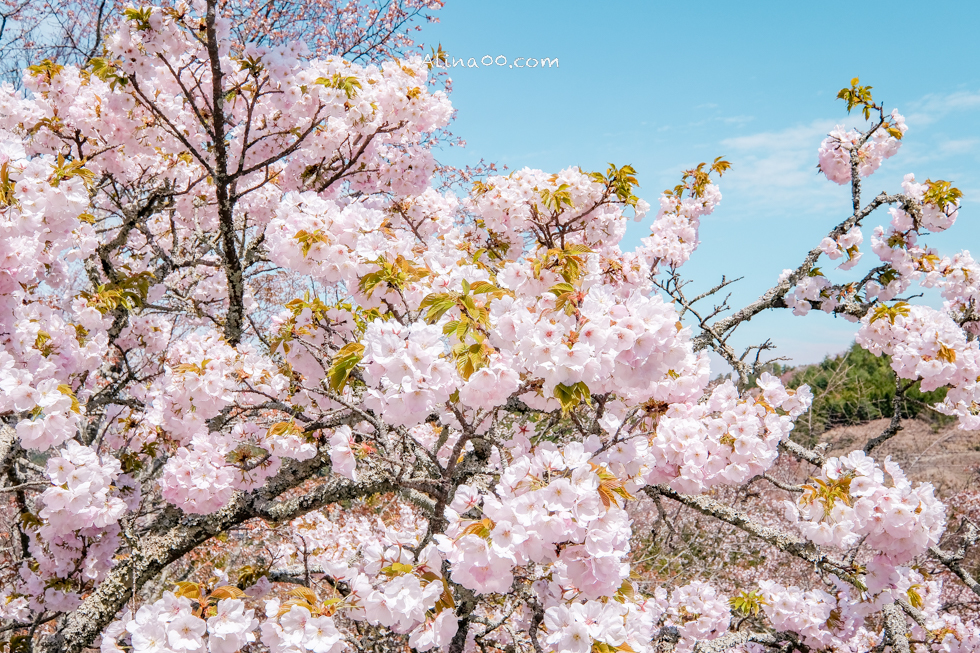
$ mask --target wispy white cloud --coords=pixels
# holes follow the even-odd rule
[[[916,164],[940,160],[944,160],[948,157],[963,155],[977,155],[980,151],[980,139],[974,138],[951,139],[947,138],[938,138],[934,141],[924,143],[913,140],[909,143],[911,147],[906,148],[910,153],[904,156],[906,164]]]
[[[953,139],[938,143],[936,148],[938,156],[946,156],[964,154],[972,154],[980,150],[980,139],[971,138],[965,139]]]
[[[688,128],[695,128],[700,127],[714,123],[720,123],[728,125],[732,125],[741,126],[747,124],[755,119],[753,116],[741,115],[735,116],[718,116],[710,117],[695,121],[689,122],[687,125]]]
[[[909,104],[907,118],[910,124],[919,124],[924,125],[932,123],[951,113],[966,111],[975,111],[980,110],[980,91],[956,91],[951,93],[941,94],[929,94],[920,99]]]
[[[754,116],[743,116],[734,116],[719,118],[720,121],[726,124],[744,125],[754,120]]]
[[[792,205],[797,212],[800,206],[812,210],[819,210],[829,205],[839,193],[839,189],[825,178],[816,174],[817,150],[820,142],[835,125],[834,121],[818,120],[809,124],[792,126],[781,130],[761,132],[726,139],[721,142],[725,155],[733,164],[732,170],[724,179],[725,190],[739,195],[739,204],[755,210],[784,210]]]

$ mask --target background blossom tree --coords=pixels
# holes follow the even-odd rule
[[[80,66],[47,61],[26,70],[23,90],[0,88],[2,242],[0,276],[0,405],[4,519],[8,535],[0,581],[0,616],[11,650],[195,651],[492,650],[560,651],[977,650],[980,630],[970,602],[943,603],[951,585],[980,592],[963,559],[980,535],[969,522],[945,542],[948,511],[928,483],[916,483],[875,450],[901,426],[896,420],[862,449],[832,458],[788,437],[813,398],[806,385],[792,390],[766,369],[767,342],[739,354],[727,342],[734,329],[768,309],[821,310],[853,320],[860,346],[890,357],[898,388],[949,389],[938,409],[975,429],[980,358],[975,300],[980,271],[968,252],[944,256],[919,241],[954,225],[961,195],[949,182],[907,177],[900,192],[865,198],[861,186],[884,158],[896,155],[907,130],[903,117],[877,104],[856,78],[839,96],[867,120],[862,130],[836,129],[819,148],[820,168],[831,181],[850,185],[854,209],[755,302],[735,310],[701,308],[727,281],[692,298],[679,272],[698,246],[700,220],[722,201],[718,181],[731,165],[721,157],[684,172],[677,186],[661,194],[652,220],[631,166],[486,175],[464,197],[435,188],[432,137],[451,119],[452,107],[420,56],[380,61],[401,46],[348,59],[279,39],[310,34],[268,12],[259,38],[242,26],[233,6],[200,0],[166,7],[126,7],[100,54]],[[632,556],[641,494],[660,516],[675,506],[788,562],[745,577],[734,591],[711,578],[642,577]],[[887,207],[891,222],[873,229],[871,252],[882,262],[853,283],[831,284],[815,267],[821,256],[857,263],[867,222]],[[763,503],[753,511],[719,497],[755,482],[768,483]],[[905,303],[912,283],[940,289],[944,310]],[[632,252],[620,247],[628,220],[649,220],[651,234]],[[708,349],[727,359],[736,378],[711,383]],[[777,464],[808,466],[806,484],[786,483],[773,474]]]

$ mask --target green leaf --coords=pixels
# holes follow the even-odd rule
[[[331,78],[319,77],[314,83],[330,88],[336,89],[344,92],[348,99],[353,99],[362,87],[360,82],[356,77],[350,76],[343,76],[336,72]]]
[[[870,92],[873,87],[859,85],[859,77],[851,78],[851,84],[850,88],[843,88],[838,93],[837,98],[843,100],[847,103],[847,110],[849,114],[855,107],[860,106],[865,119],[869,119],[871,110],[880,108],[874,102]]]
[[[766,602],[759,592],[754,591],[744,591],[729,600],[732,609],[736,612],[743,616],[757,615]]]
[[[334,357],[333,362],[328,371],[328,377],[330,386],[337,392],[341,392],[347,383],[351,373],[355,366],[362,360],[365,350],[365,346],[357,342],[349,343],[339,350]]]
[[[581,403],[587,403],[591,401],[591,394],[588,387],[585,383],[580,381],[570,386],[563,384],[556,385],[554,392],[554,396],[560,403],[563,416],[567,416],[573,409]]]
[[[634,168],[630,165],[625,165],[617,169],[614,163],[609,163],[605,179],[610,189],[612,190],[619,200],[629,206],[635,206],[639,198],[633,192],[633,188],[639,186],[638,182],[635,176],[636,172]]]
[[[567,184],[561,184],[553,191],[549,189],[544,189],[539,192],[543,205],[556,214],[563,212],[565,206],[572,208],[573,204],[569,190],[570,186]]]
[[[560,310],[564,309],[567,314],[572,314],[577,307],[577,303],[575,297],[577,290],[571,283],[563,282],[552,286],[548,291],[556,296],[555,310]]]
[[[883,304],[877,307],[870,318],[869,323],[873,323],[880,319],[888,319],[890,323],[894,325],[896,319],[899,315],[906,316],[910,315],[910,305],[900,300],[890,307]]]
[[[66,384],[59,384],[58,387],[59,392],[71,399],[71,410],[76,413],[80,413],[80,404],[70,386]]]
[[[938,207],[942,212],[948,205],[957,205],[964,194],[960,190],[952,186],[951,182],[940,180],[934,181],[927,179],[925,183],[927,187],[923,197],[923,202],[927,204],[932,204]]]
[[[414,567],[411,565],[399,562],[395,562],[390,565],[381,569],[381,573],[390,576],[398,576],[410,573],[413,571]]]
[[[91,186],[94,181],[95,173],[85,167],[85,160],[67,160],[63,154],[59,154],[56,165],[48,179],[49,184],[53,187],[58,187],[62,181],[66,181],[79,176],[87,186]]]
[[[149,20],[152,14],[152,9],[149,7],[138,8],[140,9],[130,7],[124,10],[124,16],[126,20],[132,21],[136,22],[137,29],[141,31],[149,30],[151,27]]]
[[[394,260],[389,260],[385,257],[381,257],[374,262],[380,268],[376,271],[367,274],[359,281],[359,289],[370,297],[378,285],[382,283],[393,289],[400,290],[410,283],[428,276],[430,272],[427,268],[415,265],[400,255],[397,255]]]
[[[120,306],[128,310],[132,310],[144,304],[151,284],[155,277],[151,271],[145,271],[126,277],[121,277],[115,282],[98,286],[93,294],[84,290],[80,295],[89,305],[97,309],[103,314],[108,314]]]
[[[420,306],[420,310],[428,309],[426,316],[426,320],[429,324],[433,324],[437,322],[450,310],[456,306],[459,295],[456,293],[431,293],[422,300]]]
[[[89,64],[92,73],[101,80],[109,83],[111,90],[115,90],[117,86],[125,86],[129,81],[128,76],[124,73],[120,72],[118,66],[120,62],[99,57],[95,57],[89,60]]]
[[[472,294],[483,294],[500,292],[501,290],[491,283],[490,282],[481,280],[473,283],[470,287]]]

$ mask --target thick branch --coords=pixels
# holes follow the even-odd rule
[[[389,483],[372,477],[357,483],[335,476],[330,477],[314,491],[297,499],[276,503],[275,498],[314,475],[323,464],[323,456],[314,459],[288,465],[273,478],[263,490],[249,494],[238,493],[228,506],[214,514],[159,521],[153,534],[142,538],[128,559],[121,561],[78,609],[67,615],[57,631],[43,640],[35,650],[45,653],[79,653],[93,643],[136,591],[158,574],[168,565],[221,532],[255,517],[284,522],[333,502],[352,499],[389,490]]]
[[[903,612],[899,605],[895,603],[891,603],[883,608],[882,611],[884,618],[885,640],[885,645],[891,645],[893,653],[911,653],[910,644],[909,645],[907,623]]]
[[[765,541],[780,550],[795,556],[815,566],[834,574],[858,587],[863,587],[863,583],[853,575],[853,571],[842,563],[835,561],[820,553],[812,543],[800,537],[754,521],[744,514],[704,495],[682,495],[666,485],[644,487],[645,492],[651,496],[658,494],[679,502],[704,514],[721,520]]]
[[[743,645],[750,642],[762,644],[768,646],[776,646],[780,640],[775,636],[764,633],[753,633],[749,631],[736,631],[724,635],[715,639],[699,641],[695,646],[694,653],[720,653]]]
[[[797,443],[787,439],[779,442],[779,448],[789,453],[800,460],[805,460],[818,467],[822,467],[825,463],[825,459],[823,455],[815,451],[808,449]]]
[[[977,543],[980,538],[980,530],[970,522],[965,522],[966,531],[959,549],[956,553],[949,553],[936,546],[930,547],[930,553],[958,577],[969,588],[980,597],[980,585],[973,575],[962,566],[961,561],[965,557],[967,549]]]

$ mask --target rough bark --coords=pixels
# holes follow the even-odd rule
[[[334,476],[327,479],[311,493],[297,499],[277,503],[274,498],[312,476],[323,463],[319,456],[313,460],[291,465],[281,471],[263,490],[248,494],[239,493],[227,507],[216,513],[204,516],[186,516],[168,524],[166,519],[156,524],[153,534],[141,538],[128,559],[121,561],[76,611],[65,616],[55,632],[41,641],[35,650],[44,653],[77,653],[92,645],[105,628],[139,589],[167,566],[198,546],[227,529],[253,518],[279,522],[295,518],[330,503],[394,490],[389,480],[369,476],[358,483]]]
[[[863,585],[854,575],[852,570],[843,563],[835,561],[819,552],[813,544],[798,536],[755,522],[746,515],[709,497],[701,495],[684,495],[665,485],[644,487],[645,492],[651,496],[657,494],[675,500],[704,514],[721,520],[765,541],[780,550],[795,556],[829,572],[859,587]]]
[[[911,653],[907,624],[904,613],[897,603],[891,603],[883,608],[882,611],[884,618],[885,644],[891,646],[894,653]]]

